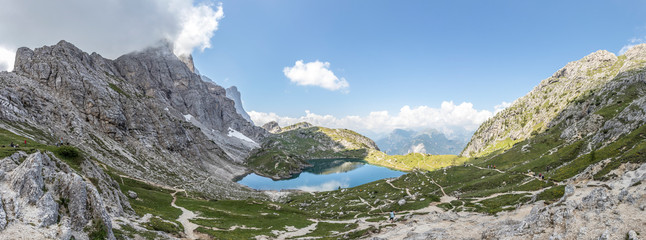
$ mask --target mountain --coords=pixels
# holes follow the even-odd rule
[[[408,220],[417,223],[410,226],[401,225],[379,235],[386,239],[401,236],[419,239],[444,238],[525,239],[533,238],[594,239],[622,238],[635,239],[643,230],[646,219],[630,217],[645,211],[646,169],[646,43],[631,48],[624,55],[618,56],[606,51],[597,51],[577,61],[571,62],[535,87],[531,92],[517,100],[509,107],[482,124],[461,154],[472,158],[464,165],[425,174],[415,180],[408,179],[409,187],[431,178],[442,190],[430,193],[440,193],[446,197],[461,197],[451,201],[446,200],[436,206],[446,209],[446,213],[412,218]],[[492,219],[476,214],[455,215],[455,212],[482,212],[496,215]],[[431,224],[438,227],[425,231],[417,231],[416,226]]]
[[[106,59],[95,53],[87,54],[68,42],[62,41],[55,45],[35,49],[21,48],[17,51],[14,72],[0,72],[3,87],[0,94],[0,102],[3,106],[0,119],[23,128],[34,128],[55,141],[62,139],[94,157],[99,161],[130,176],[153,181],[171,186],[180,186],[212,196],[235,196],[237,191],[246,197],[248,191],[229,180],[245,172],[245,167],[241,165],[256,144],[231,135],[233,130],[259,143],[268,133],[261,128],[254,126],[236,113],[234,102],[226,97],[225,89],[211,82],[204,81],[171,52],[170,44],[165,43],[140,51],[127,54],[113,60]],[[206,182],[229,184],[202,184]]]
[[[646,45],[635,46],[621,56],[599,51],[567,65],[503,111],[484,123],[473,136],[461,156],[424,154],[388,155],[382,152],[372,140],[347,129],[330,129],[302,123],[282,128],[274,123],[256,128],[236,112],[235,104],[220,86],[202,80],[189,61],[178,59],[165,44],[125,55],[114,60],[106,59],[95,53],[87,54],[67,42],[62,41],[55,45],[35,49],[19,48],[13,73],[0,71],[0,238],[72,239],[166,239],[187,238],[244,239],[331,238],[410,239],[461,238],[509,239],[581,239],[636,238],[643,233],[646,220],[639,215],[646,209],[646,51]],[[231,179],[251,171],[277,179],[287,177],[307,166],[308,158],[353,158],[411,172],[396,178],[379,180],[356,187],[325,192],[272,191],[258,192],[234,183]],[[339,172],[353,168],[338,161],[329,161]],[[386,213],[395,211],[396,221],[388,221]]]
[[[316,159],[350,158],[361,159],[365,157],[372,151],[379,151],[377,145],[370,139],[350,130],[344,129],[333,129],[314,126],[309,123],[304,122],[281,128],[277,128],[272,124],[266,124],[267,129],[276,133],[266,138],[261,147],[253,152],[246,165],[259,175],[267,176],[276,179],[289,178],[293,174],[301,172],[303,168],[310,165],[305,160]]]
[[[228,88],[226,88],[226,96],[234,101],[235,105],[236,112],[249,122],[252,123],[252,121],[250,117],[246,111],[244,109],[242,105],[241,95],[236,86],[232,86]]]
[[[270,121],[262,126],[262,128],[271,133],[275,133],[274,134],[278,133],[282,131],[282,129],[277,122],[273,121]]]
[[[548,78],[544,80],[526,95],[513,102],[511,106],[500,112],[480,126],[465,149],[461,154],[467,156],[482,156],[500,150],[508,149],[515,144],[555,126],[560,122],[564,111],[569,112],[573,108],[578,108],[581,113],[569,121],[581,121],[577,118],[586,116],[596,118],[601,115],[595,113],[601,108],[612,104],[617,97],[609,94],[633,94],[617,88],[618,86],[635,85],[621,80],[635,76],[634,72],[642,66],[643,56],[642,47],[638,46],[622,56],[618,57],[608,51],[602,50],[593,53],[577,61],[571,62]],[[591,97],[596,97],[595,101],[591,103],[584,102]],[[596,125],[607,121],[603,119],[595,119]]]
[[[375,141],[381,150],[385,153],[391,155],[404,155],[410,153],[421,153],[437,155],[458,155],[460,152],[468,142],[468,139],[459,139],[461,138],[450,139],[442,133],[433,129],[422,131],[396,129],[387,136]]]
[[[244,109],[242,105],[241,94],[238,90],[236,86],[232,86],[230,87],[225,89],[226,91],[226,97],[234,101],[236,112],[242,116],[243,118],[252,123],[252,121],[250,117],[246,111]],[[192,66],[193,62],[192,57],[184,61],[182,58],[179,59],[189,66]],[[208,77],[204,75],[199,76],[206,82],[213,82],[214,84],[214,81]],[[191,69],[191,67],[188,68]]]
[[[174,55],[169,43],[163,42],[156,46],[124,55],[114,60],[106,59],[96,53],[88,54],[63,40],[57,44],[34,49],[18,48],[13,72],[0,72],[0,130],[8,137],[0,139],[3,148],[0,154],[4,162],[1,176],[8,174],[0,183],[13,191],[2,193],[2,203],[14,206],[0,213],[7,221],[0,221],[0,230],[6,226],[50,226],[59,217],[63,223],[58,226],[65,230],[40,231],[47,238],[81,237],[95,227],[107,238],[114,239],[110,219],[130,216],[134,212],[119,187],[126,177],[156,184],[163,187],[193,192],[207,198],[243,198],[262,195],[233,182],[233,178],[247,171],[243,164],[250,153],[268,134],[264,129],[255,126],[237,113],[234,101],[226,97],[226,90],[211,82],[204,81],[195,73],[190,56],[183,61]],[[61,143],[70,144],[69,150],[52,146]],[[19,144],[21,148],[9,149],[10,141]],[[115,182],[115,178],[122,179],[120,183]],[[133,209],[139,213],[140,207]]]
[[[250,169],[257,174],[269,177],[275,180],[289,178],[293,175],[301,172],[303,168],[310,166],[307,161],[313,159],[332,159],[339,158],[360,159],[371,164],[383,166],[404,171],[409,171],[417,169],[433,170],[465,162],[467,158],[450,155],[434,155],[422,153],[410,153],[399,155],[389,155],[381,151],[377,144],[370,139],[353,131],[346,129],[332,129],[316,126],[306,122],[299,123],[282,128],[275,122],[269,122],[262,127],[274,134],[266,139],[260,148],[255,150],[247,162]]]

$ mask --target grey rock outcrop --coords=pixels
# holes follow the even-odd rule
[[[242,104],[241,95],[236,86],[232,86],[228,88],[226,88],[226,96],[230,99],[234,101],[235,105],[236,112],[250,123],[254,123],[253,122],[248,114],[244,109]]]
[[[6,227],[8,223],[7,220],[7,215],[4,209],[5,209],[5,207],[3,203],[3,201],[1,201],[2,197],[1,193],[0,196],[0,231],[4,230]]]
[[[0,213],[0,236],[3,229],[12,228],[12,233],[21,229],[32,229],[34,233],[43,234],[39,236],[35,235],[28,238],[63,238],[67,236],[74,236],[78,239],[86,237],[90,220],[98,220],[103,224],[109,239],[114,239],[111,223],[112,216],[124,216],[124,212],[134,213],[129,204],[124,205],[119,201],[113,203],[114,199],[101,197],[94,185],[76,173],[64,162],[56,158],[50,153],[37,152],[27,156],[22,163],[17,163],[13,160],[27,155],[21,152],[0,160],[4,166],[17,165],[8,172],[5,179],[0,180],[0,188],[4,191],[0,198],[2,206]],[[104,186],[104,192],[110,192],[123,196],[117,186]],[[107,213],[108,206],[117,206],[123,211],[112,211],[112,215]],[[108,181],[112,180],[106,175],[96,175],[98,181]],[[94,163],[86,160],[81,165],[86,168]],[[95,172],[106,174],[98,168]]]
[[[59,217],[58,212],[58,203],[56,203],[51,193],[52,192],[48,192],[37,202],[37,208],[41,210],[40,215],[42,217],[42,221],[40,227],[47,227],[53,224],[55,224]]]
[[[35,128],[43,132],[42,136],[35,137],[61,139],[78,147],[101,162],[131,176],[204,193],[212,197],[245,198],[254,193],[230,180],[246,171],[240,164],[257,145],[228,135],[232,129],[259,143],[268,134],[265,130],[250,123],[237,113],[233,101],[226,97],[226,90],[211,82],[204,81],[182,61],[174,55],[167,44],[124,55],[114,60],[105,59],[96,53],[87,54],[64,40],[55,45],[35,49],[21,48],[17,52],[14,72],[0,72],[0,119]],[[109,185],[114,183],[105,182],[99,185]],[[116,207],[110,211],[121,211]]]
[[[8,180],[10,180],[10,187],[21,196],[25,197],[28,203],[33,205],[41,198],[44,193],[43,188],[44,188],[43,171],[43,158],[41,154],[38,154],[28,158],[14,170],[9,173]]]
[[[282,130],[278,123],[274,121],[270,121],[262,126],[262,128],[269,132],[274,134],[279,133],[282,131]]]
[[[127,193],[129,198],[136,199],[138,196],[139,195],[135,192],[131,190],[130,189]]]

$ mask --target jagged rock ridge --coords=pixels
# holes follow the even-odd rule
[[[500,150],[507,149],[516,143],[549,129],[560,113],[578,99],[584,98],[588,94],[605,86],[621,75],[643,66],[643,59],[646,54],[643,50],[644,45],[640,45],[631,49],[623,55],[618,57],[608,51],[602,50],[593,53],[577,61],[571,62],[548,78],[544,80],[530,92],[517,100],[509,107],[483,123],[474,134],[471,140],[462,152],[462,156],[482,156]],[[592,109],[584,109],[589,114]]]
[[[277,122],[273,121],[270,121],[262,126],[262,128],[271,133],[276,134],[283,131],[282,130],[282,129]]]
[[[4,87],[0,91],[0,119],[27,125],[43,130],[55,139],[62,138],[110,166],[131,176],[201,192],[214,197],[249,196],[248,190],[230,181],[235,176],[243,173],[246,169],[241,164],[254,146],[228,134],[232,129],[258,142],[266,136],[267,132],[251,124],[236,113],[234,102],[226,97],[225,89],[210,82],[205,82],[174,55],[167,44],[124,55],[114,60],[105,59],[96,53],[87,54],[64,40],[55,45],[35,49],[21,48],[17,52],[14,72],[0,72],[0,81]]]
[[[115,239],[112,230],[112,218],[134,213],[125,197],[118,188],[118,184],[91,161],[83,161],[80,171],[86,178],[80,175],[68,165],[51,154],[38,152],[28,155],[23,152],[19,152],[0,160],[0,201],[0,236],[12,236],[17,239],[36,239],[45,238],[68,239],[73,238],[82,239],[92,232],[103,229],[108,239]],[[96,182],[96,186],[91,182],[88,178]]]
[[[234,101],[236,110],[236,112],[242,116],[243,118],[252,123],[251,117],[248,114],[244,109],[242,105],[241,95],[236,86],[232,86],[228,88],[226,88],[226,96]]]

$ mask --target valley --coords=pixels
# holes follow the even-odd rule
[[[62,41],[53,46],[19,50],[14,72],[0,72],[0,146],[0,204],[0,234],[67,239],[402,239],[464,238],[507,239],[545,238],[586,239],[646,233],[645,205],[646,201],[646,104],[646,44],[637,45],[618,57],[606,51],[599,51],[570,63],[542,82],[529,93],[483,123],[474,134],[460,155],[435,155],[420,153],[389,155],[381,151],[374,141],[351,130],[327,128],[304,122],[282,127],[274,122],[261,128],[254,125],[234,107],[240,93],[203,80],[188,62],[176,57],[168,46],[163,45],[125,55],[114,60],[83,52],[70,43]],[[235,182],[236,177],[251,173],[275,180],[287,179],[312,172],[323,174],[358,171],[369,166],[406,172],[379,176],[378,180],[319,189],[259,191]],[[387,219],[392,210],[396,216],[394,222]]]

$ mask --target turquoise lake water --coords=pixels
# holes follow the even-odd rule
[[[315,191],[328,191],[343,188],[353,187],[381,179],[401,176],[406,173],[403,172],[369,164],[364,161],[355,159],[318,159],[307,161],[314,166],[304,169],[302,173],[295,176],[289,179],[275,181],[269,178],[260,176],[252,173],[241,179],[238,183],[260,190],[270,190],[297,189],[310,192]]]

